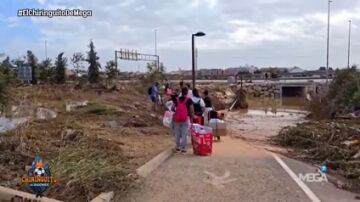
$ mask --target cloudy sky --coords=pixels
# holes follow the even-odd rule
[[[0,52],[4,52],[12,57],[24,55],[28,49],[33,50],[40,60],[45,59],[44,40],[48,41],[48,55],[53,58],[60,52],[64,52],[69,57],[75,52],[86,52],[91,38],[94,42],[102,64],[114,58],[114,50],[124,48],[137,50],[144,53],[154,53],[154,30],[157,29],[158,49],[161,60],[169,70],[186,69],[191,68],[191,34],[200,31],[206,32],[206,36],[197,39],[198,55],[198,67],[203,68],[216,68],[233,67],[247,64],[259,66],[299,66],[305,69],[314,69],[325,65],[326,59],[327,0],[171,0],[1,0],[0,9]],[[351,64],[360,64],[360,0],[333,0],[332,6],[331,25],[330,66],[337,67],[345,67],[347,63],[347,48],[348,20],[352,18],[353,24]],[[72,8],[88,9],[93,11],[93,16],[88,18],[76,17],[17,17],[17,10],[23,8],[61,9]],[[120,67],[125,71],[143,69],[144,64],[133,62],[121,62]]]

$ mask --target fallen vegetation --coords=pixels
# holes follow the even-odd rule
[[[118,90],[110,91],[85,86],[77,90],[70,84],[65,85],[49,85],[17,87],[11,89],[12,94],[10,104],[14,106],[20,105],[27,106],[21,110],[32,110],[32,106],[40,106],[53,110],[58,114],[56,118],[44,120],[38,120],[32,119],[25,124],[18,128],[0,135],[0,173],[0,185],[27,191],[26,186],[20,184],[21,179],[26,173],[26,168],[31,165],[35,155],[39,155],[49,162],[53,173],[59,182],[50,188],[46,196],[65,201],[88,201],[104,191],[114,191],[116,195],[126,191],[133,185],[137,178],[135,170],[172,143],[168,129],[161,127],[161,114],[151,113],[151,105],[147,100],[146,96],[135,91],[130,95],[128,87],[124,85]],[[89,104],[82,104],[81,106],[67,109],[66,104],[69,100],[84,103],[83,100],[89,100]]]
[[[329,86],[329,89],[324,88],[310,103],[308,108],[311,113],[307,122],[301,123],[295,126],[282,129],[280,133],[272,139],[275,143],[290,149],[289,155],[320,165],[327,165],[333,173],[338,174],[346,179],[345,183],[336,184],[340,187],[355,191],[360,193],[360,120],[356,114],[360,104],[358,97],[360,91],[359,84],[360,77],[355,67],[350,69],[342,70],[338,71],[336,76]]]

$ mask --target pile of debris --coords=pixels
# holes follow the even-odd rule
[[[92,135],[76,120],[80,120],[80,116],[74,115],[73,118],[63,115],[51,121],[33,121],[22,127],[4,134],[0,135],[0,149],[2,152],[0,159],[4,166],[0,166],[0,170],[3,174],[0,178],[0,185],[13,188],[19,188],[23,191],[28,191],[27,187],[21,185],[21,179],[26,173],[26,169],[33,160],[33,155],[37,154],[47,159],[50,163],[53,173],[61,182],[54,185],[47,194],[50,198],[51,197],[66,201],[86,201],[93,198],[101,192],[111,190],[124,190],[130,186],[135,176],[127,164],[132,158],[123,154],[122,147],[123,143],[103,138],[100,136]]]
[[[229,109],[229,110],[236,109],[248,109],[248,107],[249,107],[247,102],[246,101],[246,93],[243,89],[239,89],[239,91],[238,89],[235,95],[235,97],[232,104]]]
[[[27,170],[36,155],[43,157],[50,165],[52,174],[58,179],[58,183],[52,186],[46,194],[49,197],[64,201],[88,201],[103,192],[114,191],[114,195],[121,195],[137,182],[135,170],[172,143],[170,134],[168,129],[161,126],[160,114],[151,112],[151,104],[143,94],[134,93],[130,94],[115,91],[111,92],[103,89],[85,87],[76,91],[75,86],[40,85],[42,86],[26,86],[13,89],[13,98],[10,109],[12,117],[8,119],[0,117],[0,135],[0,163],[0,186],[3,186],[29,192],[28,188],[21,183],[21,178],[27,174]],[[27,119],[18,119],[23,117]]]
[[[317,121],[300,123],[296,126],[283,128],[278,135],[273,138],[274,143],[287,147],[292,147],[292,152],[288,153],[300,159],[309,161],[318,164],[324,164],[337,174],[339,174],[349,179],[349,184],[346,188],[360,192],[360,122],[357,120],[337,120],[335,121],[325,120],[323,121]]]
[[[211,98],[213,106],[218,110],[224,110],[226,109],[233,103],[234,99],[236,96],[234,92],[231,88],[229,88],[218,86],[219,87],[210,90],[211,94]]]

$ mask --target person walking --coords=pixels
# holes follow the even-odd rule
[[[153,103],[153,110],[155,111],[157,110],[158,100],[159,84],[158,82],[154,82],[154,84],[153,84],[151,89],[150,98]]]
[[[165,93],[166,97],[165,95],[166,102],[167,101],[171,100],[171,98],[173,94],[173,90],[171,84],[169,83],[167,88],[165,88]]]
[[[204,125],[208,125],[210,117],[209,115],[210,111],[211,111],[215,110],[213,106],[212,105],[211,99],[210,99],[208,90],[206,90],[204,91],[204,95],[203,99],[205,104],[204,117]]]
[[[193,96],[193,93],[191,89],[191,86],[188,82],[187,84],[188,92],[188,96],[191,97]]]
[[[181,96],[177,97],[178,98],[174,97],[175,112],[173,118],[174,129],[175,137],[176,149],[175,147],[176,152],[186,153],[187,138],[190,127],[190,124],[191,120],[194,116],[194,112],[193,103],[190,97],[186,96],[188,95],[188,89],[184,86],[181,91]]]
[[[208,90],[205,90],[203,94],[204,94],[203,101],[204,99],[205,107],[208,108],[212,108],[212,104],[211,99],[210,99]]]
[[[181,81],[179,83],[180,90],[184,87],[184,83],[185,82]]]
[[[204,101],[199,94],[198,90],[196,88],[192,90],[193,96],[191,97],[194,107],[194,113],[197,117],[196,122],[199,124],[203,124],[203,114],[205,109],[205,105]],[[200,120],[198,119],[199,117],[200,119]]]
[[[165,88],[165,93],[167,90],[170,86],[170,82],[166,77],[165,80],[164,84]]]
[[[191,86],[188,82],[186,85],[186,86],[188,90],[188,92],[187,96],[191,98],[193,95],[192,91]],[[185,83],[181,82],[180,83],[181,90],[183,88],[184,84]],[[179,96],[182,96],[182,94],[181,92]]]

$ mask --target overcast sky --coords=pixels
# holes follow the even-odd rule
[[[266,66],[299,66],[305,69],[314,69],[326,65],[327,0],[174,0],[1,0],[0,9],[0,52],[4,52],[12,57],[24,55],[28,49],[33,50],[40,60],[44,59],[44,40],[48,41],[48,54],[52,59],[60,52],[64,51],[66,56],[70,57],[75,52],[87,52],[90,39],[94,41],[97,50],[101,59],[102,64],[114,58],[114,50],[124,48],[137,50],[144,53],[154,53],[154,30],[157,29],[158,47],[158,53],[167,70],[190,69],[191,65],[191,34],[200,31],[206,32],[206,36],[197,39],[198,55],[198,67],[203,68],[217,68],[234,67],[247,64],[261,67]],[[352,18],[353,24],[351,64],[360,64],[360,0],[333,0],[332,7],[330,45],[330,66],[337,67],[345,67],[347,63],[348,20]],[[56,9],[74,8],[89,9],[93,11],[93,16],[88,18],[76,17],[17,17],[17,10],[23,8],[33,8]],[[144,69],[142,63],[127,63],[122,62],[119,67],[127,71],[131,70]]]

